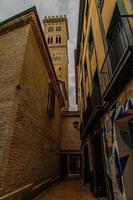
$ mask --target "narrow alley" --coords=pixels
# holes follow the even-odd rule
[[[36,200],[94,200],[96,199],[91,193],[87,187],[82,185],[81,180],[79,176],[70,176],[64,179],[64,180],[57,183],[49,188],[42,194],[38,197],[34,199]]]
[[[2,0],[0,7],[0,129],[0,200],[122,200],[133,200],[133,0],[51,0],[45,1],[27,0]]]

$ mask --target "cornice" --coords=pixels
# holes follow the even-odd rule
[[[24,26],[30,23],[34,33],[34,34],[44,61],[49,77],[54,88],[60,103],[61,107],[64,107],[65,105],[63,98],[58,81],[56,75],[53,65],[52,61],[48,48],[44,35],[39,18],[35,7],[33,7],[11,18],[0,23],[0,35],[10,32],[16,29]]]
[[[80,115],[79,111],[63,111],[62,113],[62,117],[80,117]]]
[[[44,18],[43,22],[46,23],[59,22],[66,22],[67,24],[67,18],[65,17],[53,17],[55,16],[51,17],[50,16],[48,17],[44,17]]]
[[[46,15],[43,20],[44,25],[46,23],[53,23],[58,22],[56,23],[61,22],[65,22],[66,24],[66,26],[68,38],[69,40],[69,32],[68,25],[68,21],[66,16],[62,17],[57,17],[59,16],[55,17],[57,16],[50,16],[46,17]]]

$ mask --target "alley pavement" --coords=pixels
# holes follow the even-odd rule
[[[70,176],[61,181],[60,182],[55,184],[49,188],[42,194],[37,198],[34,200],[96,200],[96,199],[86,186],[84,186],[81,184],[81,180],[79,176]]]

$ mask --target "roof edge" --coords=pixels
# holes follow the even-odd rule
[[[37,11],[36,7],[34,6],[16,15],[5,20],[1,22],[0,23],[0,35],[2,35],[8,32],[10,32],[16,29],[24,26],[28,24],[31,24],[33,31],[35,35],[36,40],[40,49],[41,54],[43,58],[46,68],[47,71],[52,84],[55,90],[60,103],[61,107],[64,107],[65,105],[58,81],[57,78],[52,61],[50,54],[45,38],[42,28],[41,24]]]

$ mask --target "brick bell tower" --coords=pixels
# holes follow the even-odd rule
[[[68,28],[68,23],[66,15],[62,16],[62,15],[58,16],[52,16],[44,17],[43,24],[44,22],[44,32],[45,36],[49,49],[53,63],[57,77],[57,79],[64,82],[65,84],[67,95],[68,95],[68,55],[68,41],[69,37]]]

